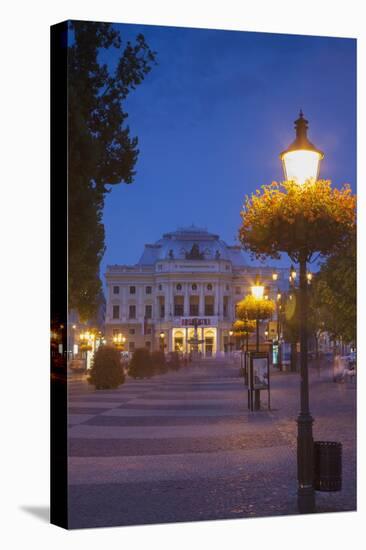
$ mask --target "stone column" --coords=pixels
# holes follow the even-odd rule
[[[204,284],[202,283],[200,284],[199,303],[199,316],[204,316]]]
[[[221,307],[220,298],[220,289],[219,282],[215,283],[215,290],[214,297],[215,295],[214,314],[215,314],[219,317]]]
[[[165,321],[168,321],[170,318],[170,314],[173,313],[173,287],[171,282],[170,281],[167,285],[167,289],[165,295]]]
[[[189,287],[189,283],[185,283],[184,294],[184,316],[189,316],[189,291],[188,293]]]

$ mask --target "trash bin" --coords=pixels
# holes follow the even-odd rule
[[[326,441],[318,441],[314,443],[314,486],[315,490],[324,492],[339,491],[342,489],[342,445],[340,442]]]

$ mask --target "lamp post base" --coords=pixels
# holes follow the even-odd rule
[[[313,419],[309,413],[300,413],[297,420],[298,433],[297,442],[298,481],[298,496],[297,500],[299,513],[311,513],[315,512],[315,493],[313,484],[314,476],[314,467],[313,450],[314,444],[312,431]]]
[[[297,502],[298,512],[301,514],[315,513],[315,492],[312,484],[309,486],[303,486],[298,488],[297,497]]]

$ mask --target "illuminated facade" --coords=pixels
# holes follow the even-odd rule
[[[137,265],[112,265],[107,267],[106,276],[107,291],[106,324],[106,339],[111,343],[116,335],[122,334],[126,339],[126,350],[131,352],[136,348],[145,346],[152,350],[178,351],[189,354],[192,350],[190,340],[194,335],[194,324],[197,323],[197,334],[200,341],[199,350],[202,357],[213,357],[221,355],[235,344],[231,339],[229,332],[235,319],[235,305],[249,292],[258,273],[270,298],[275,298],[278,287],[284,288],[287,270],[277,270],[278,280],[272,281],[272,268],[247,265],[240,246],[229,246],[217,235],[193,226],[164,234],[162,238],[154,244],[146,244],[142,255]]]

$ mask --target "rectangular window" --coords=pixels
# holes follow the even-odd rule
[[[166,306],[162,305],[160,307],[160,318],[164,318],[165,316],[165,307]]]
[[[236,288],[235,286],[235,293],[236,295],[240,295],[241,293],[241,288],[237,286]]]
[[[204,309],[206,317],[207,316],[213,316],[214,314],[214,296],[210,295],[206,295],[205,298]]]
[[[133,328],[129,329],[129,333],[130,335],[134,335],[135,334],[135,330],[136,329]]]
[[[134,305],[130,305],[129,308],[129,318],[131,319],[135,319],[136,317],[136,306]]]
[[[113,294],[119,294],[120,292],[120,287],[118,286],[113,286]]]
[[[113,305],[113,319],[119,319],[120,314],[120,310],[119,305]]]
[[[174,316],[183,316],[184,314],[184,297],[179,295],[175,295],[177,296],[174,296]]]
[[[136,292],[136,287],[134,286],[130,286],[130,294],[135,294]]]
[[[194,316],[198,316],[199,314],[199,296],[195,295],[191,295],[189,298],[189,315]]]
[[[135,342],[130,341],[129,344],[129,352],[134,352],[135,350]]]
[[[190,304],[190,308],[189,312],[190,316],[198,316],[199,314],[199,306],[196,304]]]
[[[146,294],[152,294],[152,288],[151,286],[147,286],[146,289]]]
[[[146,341],[145,344],[146,347],[149,351],[151,348],[151,343],[150,341]]]
[[[145,308],[145,318],[147,319],[151,319],[152,317],[152,305],[146,305]]]
[[[146,334],[150,335],[151,333],[152,335],[152,329],[151,328],[147,328],[146,330]]]

